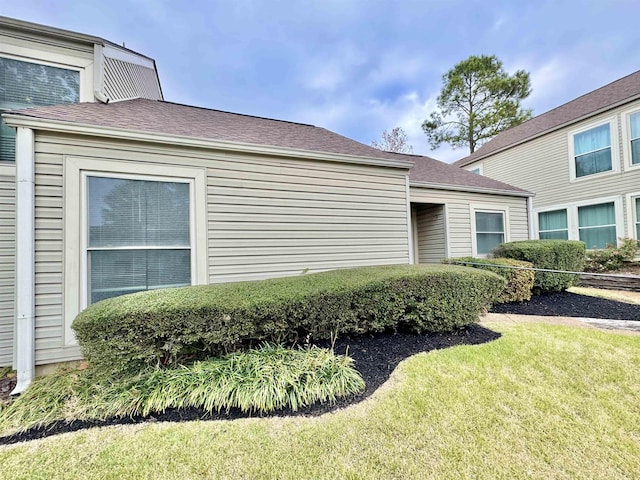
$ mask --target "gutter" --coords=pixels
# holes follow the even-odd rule
[[[21,394],[31,383],[35,376],[35,296],[34,291],[35,275],[35,166],[34,131],[28,128],[18,127],[16,135],[16,232],[15,309],[15,351],[14,366],[17,372],[17,384],[11,395]]]
[[[459,191],[477,193],[481,193],[512,196],[521,197],[534,197],[535,193],[524,191],[517,191],[502,189],[498,189],[483,187],[479,187],[459,185],[441,184],[438,183],[410,181],[411,187],[436,189],[440,190]]]
[[[410,169],[413,165],[413,161],[395,160],[336,153],[294,149],[292,148],[217,140],[195,137],[187,137],[175,135],[85,124],[56,120],[52,120],[29,116],[28,111],[24,113],[6,113],[2,115],[7,125],[15,127],[24,127],[64,133],[70,133],[117,139],[144,141],[155,143],[229,151],[233,152],[285,157],[290,158],[316,160],[355,164],[360,164],[405,169]]]

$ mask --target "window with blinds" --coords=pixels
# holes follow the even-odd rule
[[[87,260],[88,304],[112,297],[139,291],[191,285],[190,187],[190,183],[89,176],[87,180],[88,220],[87,245]]]
[[[611,143],[611,128],[609,123],[607,123],[573,135],[573,139],[575,168],[575,177],[582,177],[602,172],[613,170]]]
[[[505,224],[503,212],[485,212],[475,211],[476,242],[477,252],[478,255],[487,255],[497,246],[505,241]]]
[[[73,103],[78,103],[80,96],[80,75],[79,71],[28,62],[4,57],[0,57],[0,113],[10,110],[34,107]],[[6,126],[3,121],[0,125],[0,162],[15,162],[15,128]]]

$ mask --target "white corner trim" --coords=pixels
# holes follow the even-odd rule
[[[352,164],[360,164],[405,169],[410,169],[414,162],[402,160],[390,160],[372,157],[363,157],[354,155],[302,150],[290,148],[216,140],[201,138],[172,135],[110,127],[99,126],[53,120],[42,119],[28,116],[28,110],[23,113],[6,113],[1,116],[7,125],[15,127],[21,126],[50,131],[119,139],[140,141],[201,148],[223,150],[242,153],[250,153],[291,158],[327,161]]]
[[[528,230],[528,239],[531,240],[538,238],[536,236],[537,228],[536,228],[534,211],[533,202],[533,198],[528,196],[527,201],[527,208]]]
[[[15,395],[23,392],[33,381],[35,374],[35,297],[34,293],[35,277],[35,195],[34,132],[30,128],[18,127],[16,135],[16,258],[15,349],[15,368],[17,372],[17,385],[11,393]]]

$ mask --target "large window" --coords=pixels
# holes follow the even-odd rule
[[[573,134],[573,157],[575,173],[575,177],[578,178],[599,173],[613,170],[613,165],[611,143],[611,132],[610,123],[606,123],[582,132]]]
[[[617,245],[616,230],[616,215],[614,202],[578,207],[578,221],[579,239],[585,242],[588,249],[599,248],[606,248],[607,244]]]
[[[190,183],[93,176],[88,176],[86,180],[88,205],[87,260],[88,304],[111,297],[143,290],[190,285],[192,280],[191,269]]]
[[[72,70],[51,66],[27,62],[10,58],[0,57],[0,113],[9,110],[80,102],[80,71]],[[1,121],[0,128],[0,162],[15,162],[15,129],[7,126]]]
[[[631,165],[640,165],[640,111],[630,115],[629,118],[630,125],[629,125],[631,161]]]
[[[539,239],[561,239],[566,240],[569,238],[568,231],[567,210],[565,209],[539,213],[538,219],[539,221]]]
[[[503,212],[498,212],[476,211],[475,216],[476,246],[477,255],[487,255],[497,246],[505,241],[505,221]]]

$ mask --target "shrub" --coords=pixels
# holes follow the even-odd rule
[[[365,385],[360,375],[353,367],[353,360],[347,356],[335,355],[332,351],[316,347],[292,349],[271,345],[265,345],[259,348],[174,368],[149,371],[134,375],[115,378],[106,377],[93,369],[71,370],[65,367],[47,376],[39,378],[0,415],[0,430],[26,429],[33,426],[46,425],[59,420],[100,420],[161,413],[170,408],[201,408],[211,413],[236,408],[244,412],[267,412],[284,408],[295,410],[319,402],[334,402],[339,398],[364,391]]]
[[[584,268],[586,249],[584,243],[579,241],[557,240],[528,240],[500,244],[493,252],[495,256],[531,262],[535,268],[581,272]],[[535,272],[534,285],[534,293],[562,291],[574,285],[578,279],[578,275],[546,272]]]
[[[605,249],[592,250],[587,252],[585,270],[587,272],[591,272],[598,273],[617,270],[623,267],[625,262],[632,261],[638,249],[638,241],[630,238],[621,239],[621,246],[608,245]]]
[[[504,280],[493,273],[453,266],[397,265],[338,270],[286,278],[147,291],[105,300],[92,305],[78,315],[72,325],[85,356],[93,366],[115,371],[147,365],[162,366],[188,362],[246,348],[264,341],[291,344],[304,338],[328,339],[340,334],[358,334],[402,328],[417,332],[448,331],[477,321],[479,312],[499,295],[504,287]]]
[[[456,264],[456,263],[470,267],[490,271],[499,275],[505,278],[507,282],[506,286],[501,294],[495,301],[496,303],[519,302],[525,301],[531,298],[534,281],[534,272],[531,270],[524,270],[499,267],[506,266],[531,268],[533,266],[530,262],[515,260],[507,258],[501,258],[485,259],[470,257],[462,257],[464,258],[445,259],[442,263]],[[473,263],[474,264],[465,265],[464,261]],[[475,264],[485,264],[483,265],[473,265]]]

